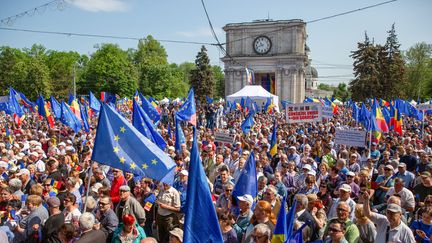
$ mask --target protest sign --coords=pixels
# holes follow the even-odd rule
[[[315,122],[319,122],[322,120],[321,109],[322,104],[320,103],[315,102],[313,103],[306,103],[288,104],[286,107],[286,114],[287,122],[290,123],[294,123]]]
[[[321,106],[321,114],[323,119],[332,119],[333,117],[333,107],[327,106]]]
[[[417,109],[420,110],[422,110],[427,111],[432,110],[432,104],[419,104],[421,105],[417,105]]]
[[[227,143],[232,144],[234,141],[235,136],[234,134],[230,134],[222,132],[215,132],[215,140],[216,142]]]
[[[336,132],[335,139],[335,143],[348,146],[365,147],[365,145],[366,131],[356,130],[347,130],[337,129]]]

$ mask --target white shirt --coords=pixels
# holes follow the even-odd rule
[[[413,234],[410,228],[401,221],[400,225],[392,229],[389,228],[388,240],[387,242],[397,243],[401,243],[416,242]],[[390,224],[386,216],[376,213],[372,213],[371,218],[372,222],[374,222],[377,226],[377,231],[378,233],[376,237],[375,243],[386,243],[387,227],[390,227]]]
[[[400,192],[396,193],[394,187],[392,187],[387,191],[386,196],[386,198],[395,194],[398,194],[401,198],[401,207],[405,209],[412,208],[416,207],[415,206],[415,199],[413,194],[411,191],[404,187]]]

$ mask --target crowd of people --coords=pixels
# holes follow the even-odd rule
[[[363,128],[352,119],[350,107],[340,106],[333,119],[315,123],[287,123],[284,112],[259,112],[254,115],[254,125],[246,135],[240,126],[245,118],[244,110],[228,111],[221,102],[198,107],[197,132],[203,166],[207,177],[224,242],[270,242],[274,234],[279,212],[295,205],[294,230],[301,228],[304,242],[430,242],[432,238],[432,133],[429,115],[425,119],[425,126],[414,118],[404,117],[404,132],[402,136],[392,131],[365,143],[365,147],[349,147],[334,142],[336,130],[351,127]],[[0,217],[0,242],[183,242],[184,211],[187,195],[192,127],[185,122],[182,128],[187,141],[176,151],[174,137],[168,128],[176,128],[172,118],[178,106],[170,104],[160,107],[162,119],[156,126],[168,145],[166,151],[177,167],[173,186],[146,178],[141,178],[112,167],[90,160],[97,127],[97,115],[91,118],[91,128],[89,133],[74,131],[57,120],[53,130],[36,113],[28,112],[19,127],[12,116],[0,113]],[[255,156],[257,176],[257,195],[232,196],[235,184],[251,154]],[[223,144],[215,140],[215,132],[225,132],[235,135],[233,143]],[[270,155],[271,137],[275,119],[277,124],[277,154]],[[126,104],[118,107],[125,117],[131,118],[131,109]]]

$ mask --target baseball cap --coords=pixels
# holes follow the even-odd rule
[[[387,169],[394,170],[393,166],[392,166],[389,164],[384,167]]]
[[[242,196],[238,196],[237,199],[241,201],[248,202],[251,206],[253,203],[253,199],[251,195],[247,194],[246,194]]]
[[[422,178],[423,176],[427,177],[430,177],[431,175],[431,173],[427,171],[423,171],[421,174]]]
[[[39,156],[39,153],[35,152],[32,152],[28,155]]]
[[[7,162],[1,161],[0,162],[0,167],[3,168],[7,169],[9,167]]]
[[[184,176],[188,176],[188,171],[186,170],[181,170],[179,174]]]
[[[169,231],[171,235],[175,236],[176,237],[181,241],[179,242],[183,242],[183,230],[182,230],[179,228],[174,228],[173,230]]]
[[[170,146],[169,145],[168,150],[170,150],[174,151],[175,150],[174,146]]]
[[[403,163],[399,163],[398,166],[399,167],[406,167],[406,164],[402,162]]]
[[[392,203],[387,206],[387,210],[393,212],[397,213],[397,212],[401,213],[402,211],[401,207],[399,205]]]
[[[373,143],[371,144],[376,146],[378,144],[375,142],[371,142]]]
[[[51,207],[55,208],[60,206],[60,199],[58,197],[54,196],[50,197],[47,201],[47,204],[50,208]]]
[[[303,164],[303,169],[307,169],[307,170],[311,171],[312,169],[311,165],[307,164],[305,164],[304,166]]]
[[[20,176],[24,174],[29,175],[30,175],[30,171],[27,169],[20,169],[20,171],[15,175]]]
[[[311,170],[307,172],[307,176],[308,175],[316,176],[316,172]]]
[[[92,191],[96,193],[98,193],[98,190],[102,187],[104,186],[100,183],[98,182],[94,184],[91,188]]]
[[[61,142],[57,145],[60,146],[65,146],[67,145],[63,142]]]
[[[290,146],[289,149],[297,150],[296,149],[296,147],[294,146]]]
[[[121,191],[130,191],[131,190],[129,186],[125,185],[122,186],[118,189]]]
[[[350,186],[347,184],[343,184],[339,189],[339,190],[343,190],[347,192],[351,192],[351,186]]]
[[[348,176],[355,176],[355,173],[351,171],[350,171],[345,174]]]

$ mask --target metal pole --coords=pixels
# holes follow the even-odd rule
[[[84,206],[84,208],[83,212],[86,212],[87,205],[89,193],[90,188],[90,184],[92,175],[92,166],[93,162],[91,162],[90,165],[88,177],[87,186],[86,194],[86,198]]]
[[[425,110],[422,110],[423,115],[422,120],[421,134],[421,138],[423,141],[424,137],[424,124],[425,114]]]
[[[74,63],[73,70],[73,92],[75,98],[76,96],[76,63]]]

